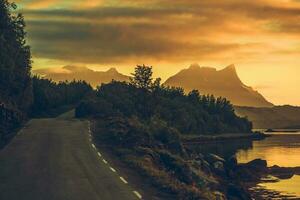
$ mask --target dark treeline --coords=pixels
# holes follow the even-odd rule
[[[75,104],[88,93],[92,91],[92,89],[90,85],[83,81],[78,81],[55,83],[49,80],[41,79],[37,77],[31,77],[31,57],[30,48],[26,43],[25,21],[21,14],[15,14],[16,9],[16,5],[5,0],[0,0],[0,147],[3,144],[13,136],[12,131],[17,128],[30,116],[40,115],[42,113],[43,115],[51,113],[51,109],[55,109],[65,105]],[[62,110],[58,110],[57,114]]]
[[[77,110],[77,115],[82,116],[93,115],[98,117],[121,116],[129,118],[134,116],[143,121],[148,121],[154,118],[158,119],[177,129],[183,134],[208,134],[231,133],[246,133],[251,132],[252,125],[247,119],[239,117],[235,115],[233,107],[229,101],[223,98],[216,98],[213,96],[200,95],[198,91],[195,90],[186,95],[182,88],[173,88],[161,86],[158,80],[152,81],[151,75],[145,75],[145,71],[152,70],[144,66],[140,66],[137,73],[144,74],[146,80],[134,80],[130,83],[114,81],[108,84],[104,84],[97,89],[96,94],[96,98],[89,102],[84,102]]]
[[[0,143],[6,140],[10,132],[18,126],[26,116],[26,113],[29,112],[33,99],[32,92],[32,87],[30,75],[31,65],[31,60],[30,49],[25,40],[26,32],[24,31],[25,23],[22,15],[18,14],[12,14],[16,8],[15,4],[11,4],[4,0],[0,0],[0,116]]]
[[[52,109],[56,109],[62,106],[75,104],[80,101],[83,97],[87,96],[93,90],[91,86],[84,81],[75,81],[68,82],[68,81],[56,83],[52,81],[47,79],[43,79],[36,76],[32,77],[33,88],[33,92],[34,100],[32,105],[30,114],[32,116],[49,113]]]

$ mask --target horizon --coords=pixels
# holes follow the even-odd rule
[[[66,65],[61,67],[45,68],[40,68],[33,71],[34,74],[34,72],[39,75],[39,70],[45,70],[49,72],[45,74],[52,73],[63,73],[63,72],[67,73],[67,71],[72,71],[70,68],[66,69],[63,68],[66,67],[71,67],[78,68],[76,67],[82,68],[86,68],[95,72],[107,72],[111,70],[112,69],[114,69],[119,73],[123,75],[130,76],[132,76],[132,72],[127,73],[123,73],[117,68],[119,67],[108,67],[104,69],[95,68],[82,65]],[[185,68],[180,69],[179,71],[174,74],[171,74],[170,76],[163,79],[161,79],[163,84],[170,78],[176,75],[182,71],[188,69],[193,66],[198,65],[199,68],[209,68],[217,70],[215,71],[220,71],[231,66],[233,66],[237,74],[241,81],[241,82],[245,84],[241,78],[240,77],[237,71],[237,67],[233,64],[226,66],[220,69],[218,69],[214,67],[206,66],[202,66],[197,63],[194,63],[189,66]],[[276,106],[294,106],[299,107],[299,105],[285,104],[275,104],[268,99],[265,99]],[[250,87],[256,91],[258,92],[260,92],[254,89],[251,85],[247,85],[246,83],[246,86]],[[155,78],[161,78],[157,73],[156,75],[158,76],[154,77]],[[40,75],[42,74],[44,73],[40,73]],[[202,90],[198,91],[201,92],[201,91]]]
[[[56,67],[62,67],[66,65],[83,65],[95,70],[103,71],[114,66],[120,72],[129,75],[137,64],[153,65],[154,75],[165,80],[193,63],[197,63],[201,66],[210,66],[219,70],[233,63],[241,80],[258,91],[268,100],[276,105],[300,105],[300,93],[296,85],[300,85],[300,80],[298,76],[300,72],[299,49],[299,24],[297,20],[300,14],[300,2],[295,0],[258,0],[252,1],[248,0],[241,2],[236,0],[214,1],[202,1],[190,0],[186,1],[176,0],[171,7],[163,0],[137,2],[129,0],[122,1],[114,0],[91,1],[87,2],[82,1],[36,0],[22,1],[18,0],[19,11],[23,13],[27,24],[28,42],[32,46],[33,62],[33,69]]]

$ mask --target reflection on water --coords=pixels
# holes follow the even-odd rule
[[[199,152],[204,154],[207,153],[212,153],[220,156],[226,159],[236,154],[238,150],[242,150],[246,151],[247,149],[252,148],[252,141],[245,139],[241,139],[243,140],[237,140],[229,141],[231,140],[221,141],[217,141],[198,144],[192,145],[191,145],[188,147],[194,151]]]
[[[292,179],[283,180],[273,183],[262,183],[257,186],[264,188],[268,190],[280,192],[282,194],[280,195],[296,196],[300,197],[300,176],[298,175],[296,175],[291,178]]]
[[[258,158],[266,160],[269,166],[277,165],[281,167],[295,167],[300,166],[300,132],[296,133],[277,132],[272,134],[272,137],[269,137],[263,140],[256,141],[242,140],[225,141],[219,142],[210,142],[205,144],[195,145],[191,147],[192,149],[202,153],[213,153],[221,156],[226,159],[235,154],[239,163],[245,163]],[[280,192],[283,195],[288,195],[292,194],[300,198],[300,176],[293,176],[292,178],[283,180],[279,180],[279,182],[271,183],[263,183],[259,184],[260,187],[264,187],[268,190]],[[268,197],[265,199],[274,199],[269,197]]]
[[[246,149],[247,150],[239,149],[236,155],[239,162],[244,163],[248,162],[254,159],[260,158],[266,160],[269,166],[277,165],[283,167],[295,167],[300,166],[300,134],[279,132],[272,135],[273,136],[259,141],[253,141],[252,148]],[[274,183],[262,183],[257,185],[270,191],[275,191],[280,193],[280,195],[284,195],[300,197],[300,176],[296,175],[289,179],[281,180]],[[288,197],[283,199],[289,199]]]
[[[267,160],[269,166],[278,165],[282,167],[293,167],[300,166],[300,134],[285,134],[279,133],[274,135],[263,140],[253,142],[252,148],[245,150],[241,149],[236,153],[237,158],[240,163],[245,163],[257,158],[261,158],[262,159]]]

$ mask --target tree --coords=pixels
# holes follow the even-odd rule
[[[23,16],[20,14],[14,14],[16,9],[17,8],[15,4],[10,3],[6,0],[0,0],[0,100],[4,101],[6,104],[10,104],[15,106],[19,109],[24,112],[28,111],[29,106],[32,102],[32,98],[31,81],[30,75],[31,65],[31,60],[30,47],[26,43],[26,39],[25,24]]]
[[[137,65],[136,69],[135,67],[135,72],[131,75],[134,77],[130,78],[130,83],[138,88],[146,89],[148,90],[151,88],[152,84],[152,74],[153,74],[152,70],[152,66],[141,65]]]

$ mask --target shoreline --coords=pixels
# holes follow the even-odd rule
[[[269,135],[259,132],[256,132],[252,133],[242,133],[238,134],[234,133],[223,134],[215,135],[196,135],[182,136],[182,140],[183,144],[187,145],[194,144],[200,144],[218,141],[233,140],[244,139],[255,140],[259,140],[263,139],[267,137],[271,137],[271,135]]]

